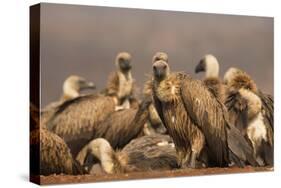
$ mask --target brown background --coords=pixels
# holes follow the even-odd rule
[[[208,14],[132,9],[111,8],[87,6],[80,6],[49,4],[43,4],[41,11],[41,73],[42,93],[41,102],[43,106],[50,102],[58,99],[62,92],[62,84],[67,75],[74,74],[80,75],[96,83],[98,89],[102,89],[106,82],[108,74],[114,69],[114,58],[119,51],[127,51],[133,55],[133,75],[139,87],[142,87],[146,74],[151,72],[151,60],[154,53],[158,51],[163,51],[169,54],[169,62],[172,70],[185,71],[197,78],[202,78],[202,74],[194,75],[194,69],[200,58],[207,53],[212,53],[217,57],[221,66],[220,73],[221,77],[227,69],[232,66],[238,67],[248,72],[263,91],[273,94],[273,18]]]

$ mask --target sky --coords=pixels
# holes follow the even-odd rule
[[[62,84],[69,75],[79,75],[97,84],[97,91],[102,90],[105,86],[109,73],[115,70],[114,60],[118,52],[127,51],[132,55],[132,73],[138,88],[142,88],[147,75],[152,72],[152,56],[159,51],[166,52],[169,56],[169,64],[172,71],[185,71],[197,79],[203,79],[203,74],[195,75],[194,70],[196,65],[205,54],[212,54],[216,56],[220,64],[220,77],[222,78],[227,69],[231,67],[237,67],[247,72],[255,81],[260,89],[266,93],[273,94],[273,70],[274,52],[273,47],[274,35],[273,31],[274,23],[273,18],[267,17],[240,16],[198,13],[136,9],[115,8],[88,6],[53,4],[43,3],[41,9],[40,61],[41,65],[41,104],[44,106],[53,101],[59,100],[62,93]]]

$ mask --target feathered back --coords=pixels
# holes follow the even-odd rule
[[[133,140],[120,152],[116,154],[121,165],[126,167],[126,171],[139,171],[160,170],[167,170],[171,169],[178,168],[176,151],[172,142],[172,140],[169,136],[165,135],[153,135],[149,136],[144,136]]]
[[[57,109],[52,118],[48,123],[48,129],[55,133],[64,139],[69,146],[74,156],[78,153],[81,148],[85,144],[91,139],[93,132],[94,128],[108,117],[112,113],[115,111],[115,102],[112,97],[106,96],[86,95],[88,96],[82,96],[66,102],[64,103]]]

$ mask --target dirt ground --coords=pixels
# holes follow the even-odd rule
[[[81,175],[77,176],[69,175],[58,175],[42,176],[41,175],[39,179],[35,177],[31,177],[31,180],[36,181],[42,185],[51,184],[61,184],[74,183],[99,182],[110,181],[127,180],[138,179],[161,178],[169,177],[192,176],[200,176],[205,175],[224,174],[243,173],[256,172],[273,171],[273,168],[269,168],[263,167],[254,168],[249,166],[244,168],[233,167],[229,168],[217,168],[195,169],[181,169],[170,171],[160,171],[142,172],[138,172],[121,174],[103,175]]]

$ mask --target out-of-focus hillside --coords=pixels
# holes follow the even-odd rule
[[[50,102],[59,98],[61,94],[63,80],[70,74],[77,74],[95,82],[99,90],[104,87],[108,75],[114,68],[115,55],[121,51],[127,51],[133,55],[133,74],[140,88],[146,79],[145,75],[151,71],[151,60],[154,53],[158,51],[163,51],[169,54],[169,62],[172,70],[183,71],[190,73],[198,79],[203,75],[194,75],[194,69],[200,58],[207,53],[212,53],[217,57],[221,65],[220,76],[230,67],[235,66],[247,71],[255,80],[260,88],[268,93],[273,94],[273,18],[208,14],[132,9],[108,8],[102,7],[43,4],[41,11],[41,44],[42,102],[43,106]]]

